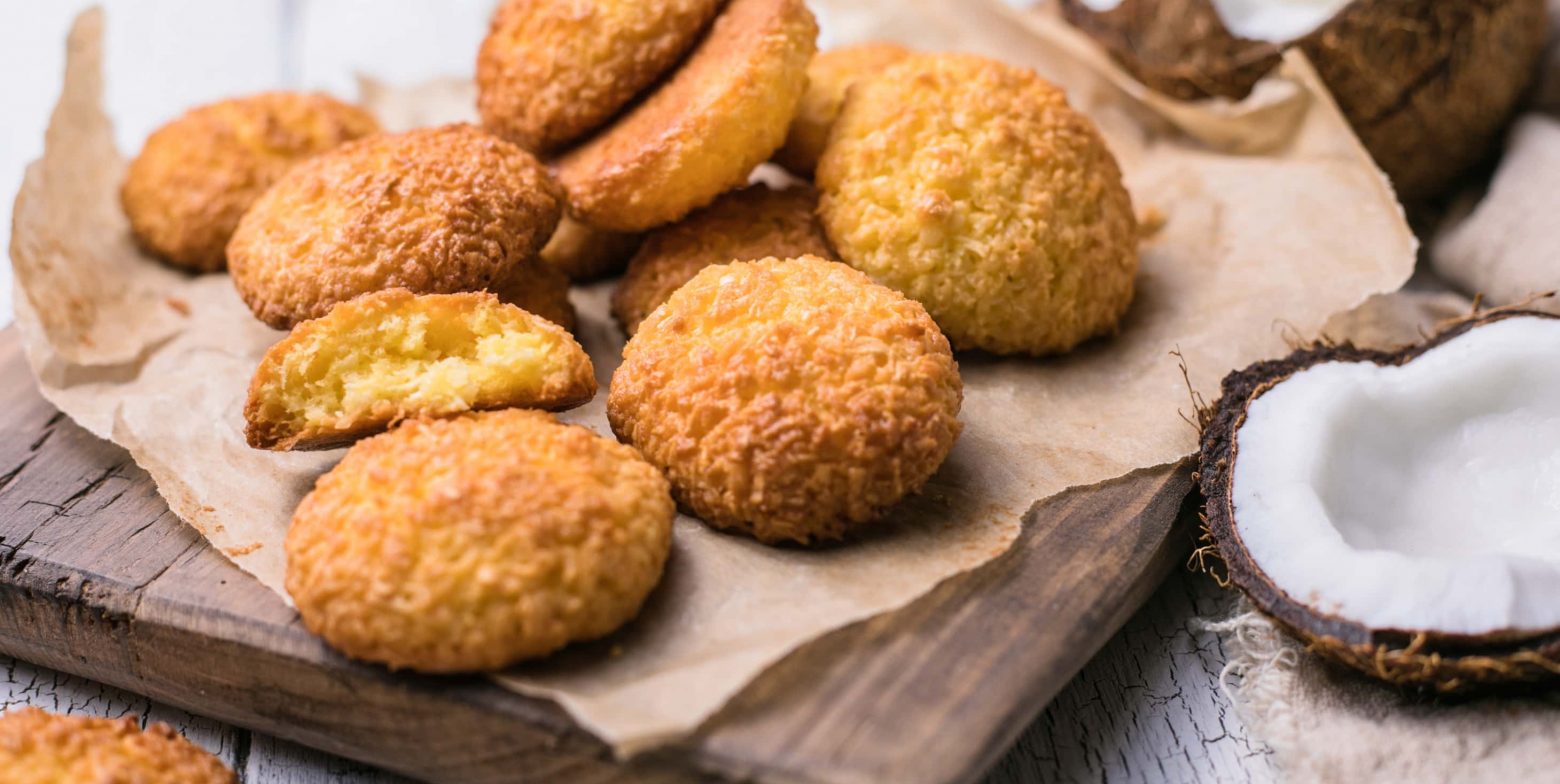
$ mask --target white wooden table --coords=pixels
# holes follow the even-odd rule
[[[136,150],[147,132],[189,106],[227,96],[277,87],[320,89],[351,97],[359,71],[396,83],[412,83],[436,76],[468,73],[493,0],[102,0],[108,11],[108,101],[121,149]],[[1165,781],[1265,782],[1275,779],[1267,750],[1248,736],[1218,684],[1225,657],[1214,635],[1196,631],[1196,619],[1223,616],[1230,598],[1204,577],[1178,572],[1053,703],[990,774],[990,784],[1044,781],[1160,782]],[[0,711],[24,704],[55,711],[168,722],[239,770],[241,781],[254,783],[397,782],[396,776],[149,701],[134,694],[0,657]],[[87,0],[6,0],[0,6],[0,106],[6,106],[0,128],[0,193],[8,206],[20,182],[23,165],[41,152],[42,131],[59,88],[65,30]],[[11,276],[8,264],[0,272],[0,327],[12,321]],[[9,220],[0,221],[0,247],[9,247]]]

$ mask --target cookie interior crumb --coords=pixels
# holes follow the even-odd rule
[[[533,398],[542,394],[550,378],[569,373],[578,349],[562,331],[538,328],[531,314],[493,301],[477,307],[404,307],[306,334],[280,357],[280,368],[263,394],[262,418],[285,421],[292,430],[337,430],[341,425],[375,417],[386,405],[399,405],[434,415],[458,413],[482,406],[485,401]]]

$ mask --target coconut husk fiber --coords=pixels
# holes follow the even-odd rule
[[[974,51],[1036,69],[1066,87],[1074,104],[1094,117],[1120,160],[1138,209],[1160,215],[1164,224],[1143,247],[1137,297],[1119,335],[1049,361],[962,356],[965,430],[946,465],[925,491],[892,511],[882,526],[846,545],[815,550],[764,547],[680,517],[666,577],[638,620],[610,639],[502,673],[502,685],[554,700],[583,726],[626,755],[687,734],[771,663],[832,629],[902,606],[948,578],[999,556],[1017,536],[1024,511],[1056,493],[1182,459],[1196,449],[1195,431],[1180,417],[1189,400],[1177,350],[1195,388],[1209,395],[1228,370],[1287,352],[1291,336],[1314,337],[1331,315],[1401,285],[1411,272],[1416,246],[1389,188],[1300,54],[1288,55],[1263,92],[1278,98],[1214,110],[1136,96],[1119,70],[1061,22],[1015,12],[996,0],[952,4],[936,0],[816,1],[827,45],[884,37],[926,49]],[[241,402],[258,357],[281,336],[252,319],[225,275],[185,277],[142,255],[131,242],[115,196],[124,163],[102,108],[101,14],[88,13],[71,34],[65,89],[49,129],[44,158],[30,167],[15,210],[12,256],[16,267],[18,326],[44,396],[90,431],[121,444],[152,475],[170,508],[254,577],[282,594],[283,537],[295,504],[342,453],[277,454],[249,449],[242,440]],[[605,388],[624,341],[606,311],[609,283],[575,289],[581,336]],[[469,98],[437,87],[369,94],[385,122],[396,126],[442,121],[470,109]],[[608,435],[602,397],[564,417]],[[1232,154],[1205,142],[1212,137],[1262,154]]]
[[[1149,87],[1179,99],[1243,99],[1278,62],[1282,50],[1290,45],[1305,52],[1360,137],[1406,201],[1414,203],[1438,196],[1484,158],[1511,116],[1519,98],[1527,88],[1544,41],[1544,0],[1466,0],[1455,2],[1375,0],[1350,3],[1315,30],[1291,42],[1277,43],[1239,38],[1224,25],[1213,0],[1124,0],[1114,9],[1098,13],[1079,0],[1060,0],[1067,18],[1106,48],[1131,73]]]
[[[1365,781],[1442,783],[1550,780],[1560,762],[1560,734],[1554,730],[1560,718],[1560,696],[1551,691],[1522,696],[1470,699],[1435,698],[1393,688],[1326,661],[1278,628],[1270,619],[1248,608],[1227,621],[1203,625],[1221,636],[1229,661],[1220,677],[1251,733],[1272,748],[1274,764],[1286,781],[1349,784]]]

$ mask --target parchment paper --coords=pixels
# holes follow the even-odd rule
[[[771,662],[830,629],[903,605],[946,578],[996,557],[1013,541],[1026,508],[1060,491],[1179,459],[1195,450],[1195,434],[1182,418],[1189,396],[1172,350],[1183,353],[1193,386],[1210,396],[1227,370],[1286,352],[1290,338],[1314,335],[1330,315],[1400,285],[1410,273],[1416,247],[1388,187],[1298,54],[1285,61],[1267,95],[1290,95],[1300,108],[1284,113],[1176,106],[1174,123],[1120,90],[1120,73],[1049,18],[1017,13],[991,0],[964,3],[832,0],[816,4],[831,43],[885,36],[925,48],[973,50],[1035,68],[1068,87],[1074,103],[1096,117],[1123,164],[1138,207],[1164,216],[1164,226],[1144,247],[1137,299],[1119,336],[1052,361],[962,356],[966,428],[947,464],[927,489],[861,542],[813,551],[768,548],[679,519],[669,572],[640,619],[614,638],[505,674],[504,685],[555,699],[581,723],[626,754],[689,732]],[[72,30],[67,78],[42,160],[31,167],[18,200],[13,237],[18,323],[45,396],[85,427],[126,447],[153,476],[172,509],[263,583],[281,592],[284,532],[293,506],[340,453],[281,455],[247,449],[242,440],[240,404],[251,371],[266,347],[280,336],[249,317],[224,274],[190,279],[160,266],[134,249],[114,196],[123,168],[101,108],[101,15],[88,11]],[[606,316],[608,284],[577,292],[583,341],[607,384],[623,340]],[[1177,126],[1266,141],[1267,155],[1242,157],[1216,151],[1177,130]],[[608,433],[601,398],[565,417]],[[399,116],[427,120],[439,114],[401,106]],[[427,94],[409,102],[441,103]]]

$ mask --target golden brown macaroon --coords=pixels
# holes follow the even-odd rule
[[[272,92],[214,103],[194,109],[153,131],[127,170],[119,195],[134,236],[143,248],[177,266],[198,271],[215,271],[225,267],[225,248],[241,218],[262,193],[298,162],[379,130],[369,113],[321,94]]]
[[[669,552],[675,508],[665,478],[630,448],[537,411],[505,410],[446,420],[414,420],[354,446],[299,505],[286,539],[286,586],[308,628],[349,657],[428,672],[486,671],[550,653],[570,643],[603,637],[633,618],[659,579]]]
[[[638,0],[507,0],[496,9],[488,33],[479,50],[476,68],[479,111],[487,128],[529,150],[547,153],[599,127],[670,69],[694,45],[719,8],[722,0],[661,0],[649,3]]]
[[[394,134],[382,134],[353,142],[298,165],[267,191],[243,218],[228,247],[230,270],[239,293],[260,320],[279,329],[326,314],[333,305],[367,293],[400,286],[416,293],[446,293],[485,289],[504,278],[518,265],[532,261],[555,228],[561,212],[561,192],[542,165],[526,151],[470,125],[458,124]]]
[[[850,87],[859,80],[875,75],[910,55],[912,51],[897,44],[886,42],[865,42],[818,53],[807,68],[808,85],[803,95],[783,146],[775,155],[775,161],[793,173],[805,177],[812,176],[828,140],[828,135],[840,111]]]
[[[731,0],[700,44],[669,80],[612,126],[558,160],[556,167],[574,215],[594,227],[618,231],[642,231],[674,221],[747,181],[749,173],[781,145],[806,83],[806,66],[816,50],[817,23],[802,0]]]
[[[838,538],[878,517],[907,494],[918,490],[943,462],[960,431],[961,380],[948,343],[921,306],[843,264],[813,257],[733,263],[705,268],[646,320],[624,349],[623,362],[612,379],[607,411],[613,430],[665,472],[679,502],[714,527],[747,532],[763,542],[809,542]]]
[[[215,756],[184,738],[166,723],[152,723],[143,730],[133,718],[110,719],[106,718],[55,715],[32,707],[10,710],[0,715],[0,782],[7,784],[57,784],[97,782],[113,783],[152,782],[159,784],[232,784],[237,778]]]
[[[1115,331],[1132,298],[1138,261],[1136,220],[1117,163],[1091,122],[1068,106],[1063,92],[1028,70],[971,55],[916,55],[853,87],[819,167],[820,218],[840,258],[924,304],[956,348],[1039,355],[1067,351],[1088,338]]]
[[[325,317],[305,322],[268,350],[252,379],[245,408],[247,442],[253,447],[282,450],[335,447],[383,430],[406,418],[455,415],[469,411],[518,406],[555,410],[572,407],[590,399],[597,389],[591,360],[564,328],[483,292],[418,296],[400,288],[364,296],[338,305]]]
[[[642,235],[635,233],[620,233],[593,228],[564,214],[550,240],[541,252],[541,261],[567,276],[570,281],[587,282],[614,275],[622,271],[628,260],[640,246]]]
[[[577,313],[569,298],[570,281],[564,274],[545,264],[535,262],[521,265],[514,270],[503,280],[493,286],[491,290],[501,300],[548,320],[572,333],[577,328]]]
[[[612,294],[612,313],[627,334],[633,335],[641,321],[705,267],[735,261],[747,261],[771,257],[792,258],[809,255],[830,259],[834,258],[816,218],[817,191],[805,186],[776,191],[759,184],[726,194],[683,220],[650,233]]]

